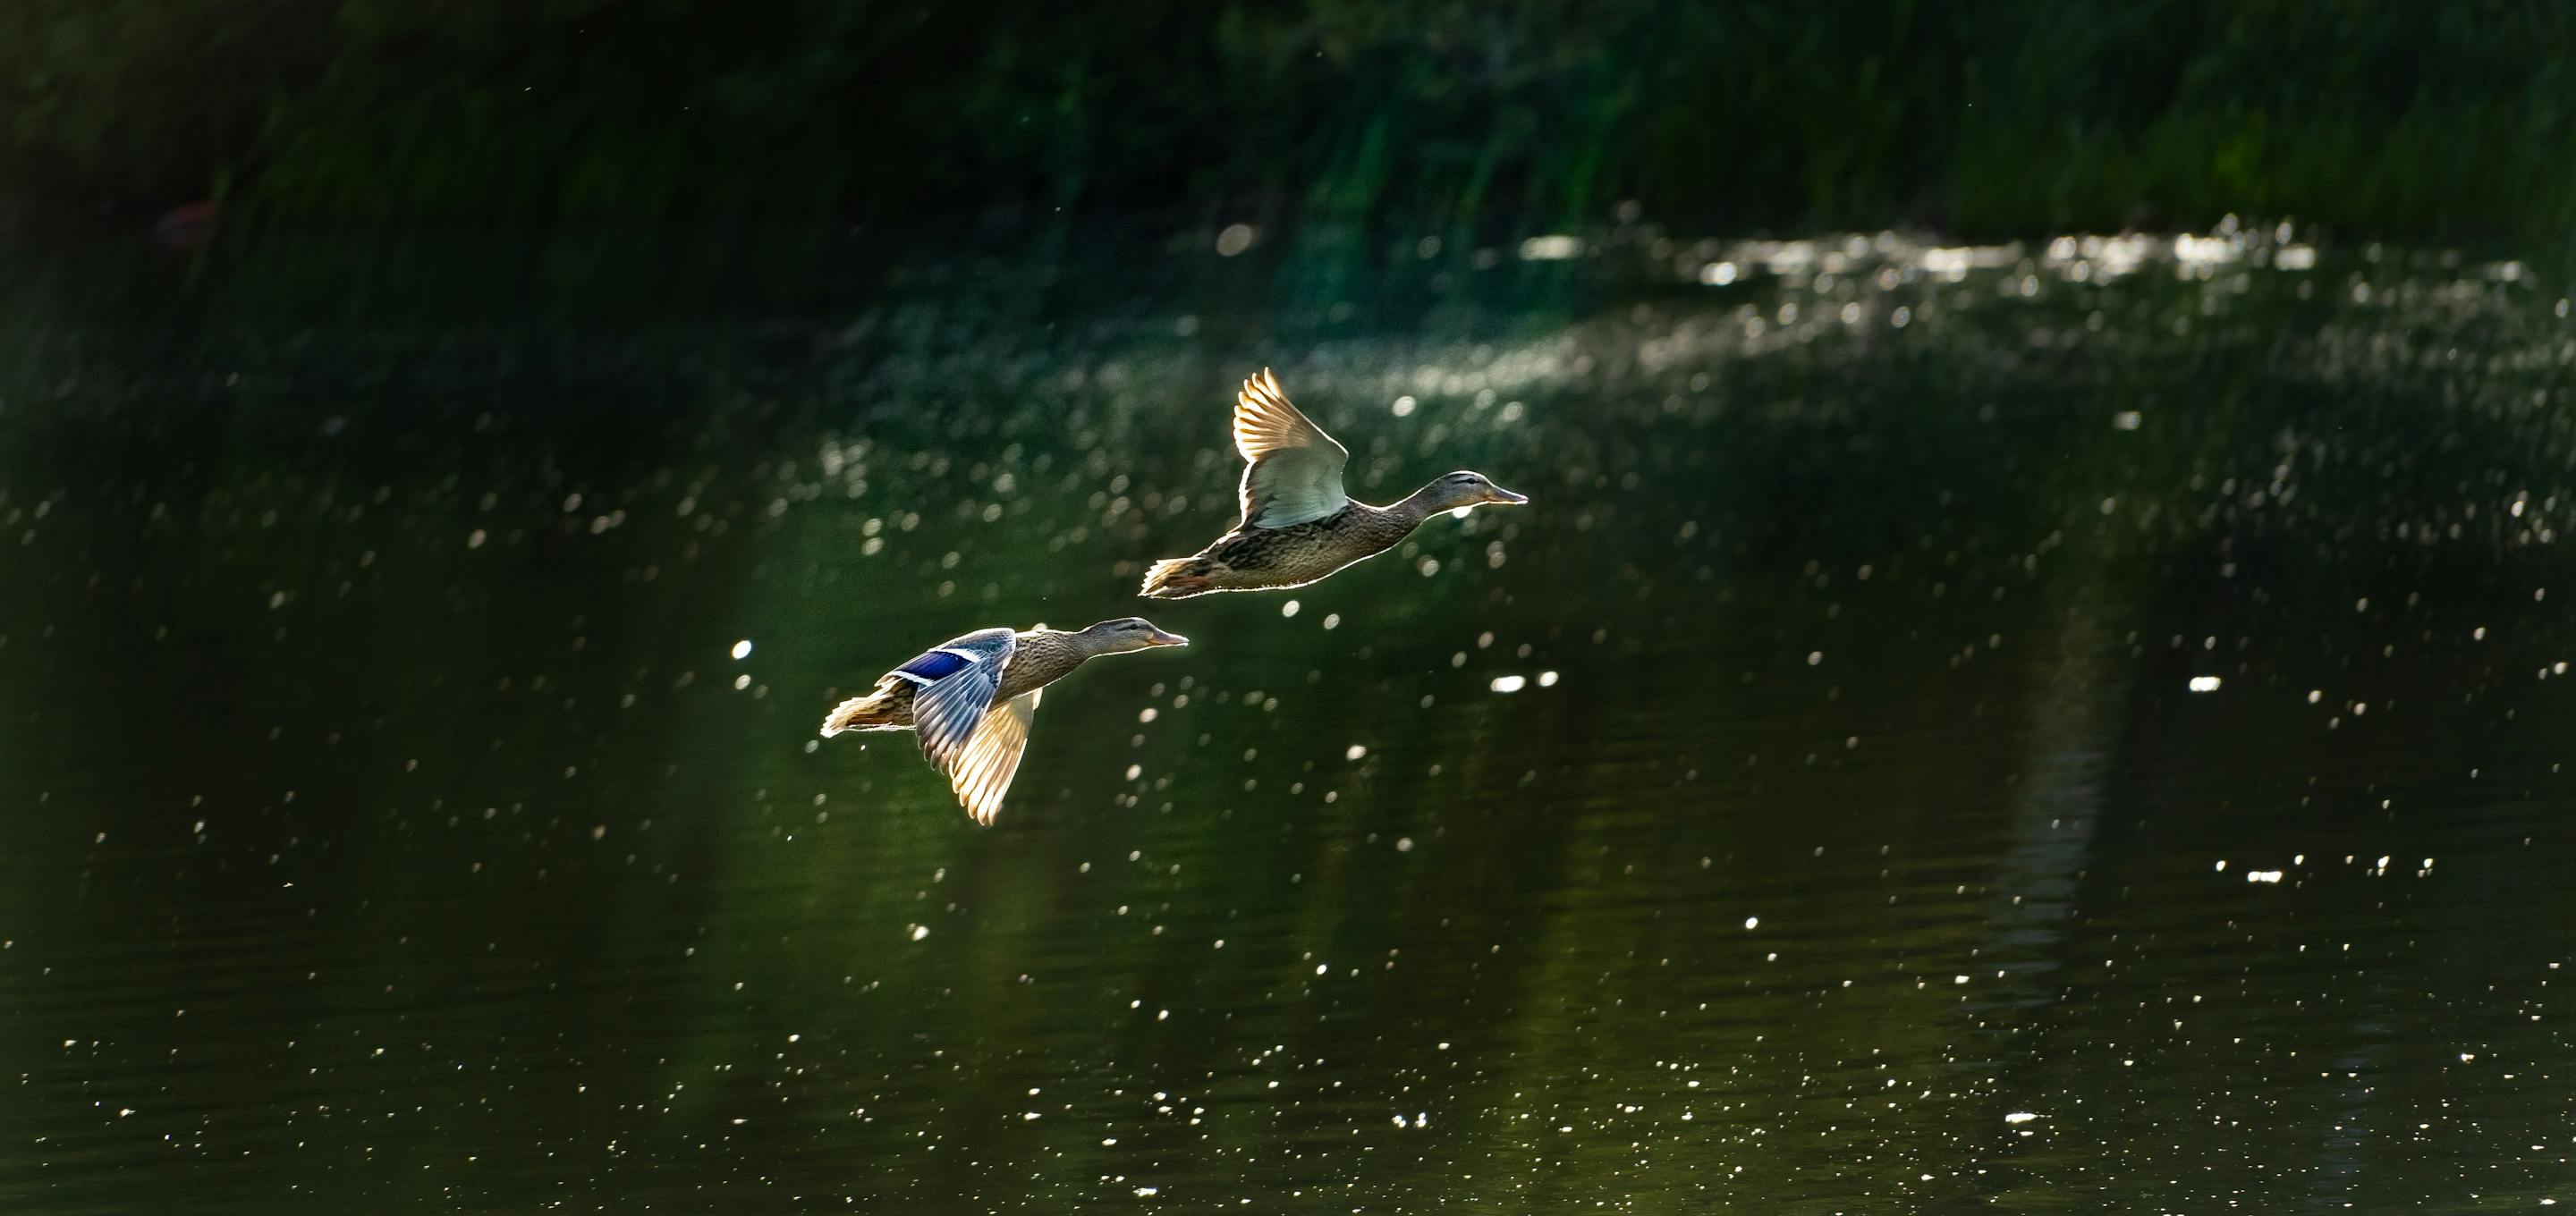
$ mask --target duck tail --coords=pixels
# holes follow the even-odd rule
[[[1210,578],[1215,568],[1213,563],[1203,558],[1194,558],[1159,560],[1149,570],[1142,584],[1141,593],[1145,598],[1180,599],[1214,591]]]
[[[864,696],[847,699],[835,707],[822,722],[820,736],[827,738],[850,730],[900,729],[906,723],[896,722],[898,707],[888,696],[889,689],[880,688]]]

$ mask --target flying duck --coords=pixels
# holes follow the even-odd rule
[[[916,730],[924,756],[947,776],[965,811],[980,825],[990,826],[1018,767],[1043,687],[1061,678],[1094,656],[1187,644],[1187,639],[1160,629],[1139,617],[1103,621],[1078,631],[983,629],[943,642],[879,677],[871,693],[843,701],[824,718],[820,733],[824,738],[855,730]]]
[[[1469,470],[1443,475],[1389,507],[1353,502],[1343,488],[1348,451],[1296,408],[1267,369],[1243,382],[1233,417],[1234,443],[1247,464],[1240,485],[1240,524],[1194,556],[1155,562],[1143,581],[1142,596],[1160,599],[1180,599],[1215,592],[1290,588],[1316,582],[1349,565],[1393,547],[1435,513],[1485,504],[1523,505],[1529,500]]]

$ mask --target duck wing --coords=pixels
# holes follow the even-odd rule
[[[1278,528],[1325,518],[1342,510],[1350,502],[1342,483],[1349,452],[1291,404],[1267,368],[1260,375],[1246,379],[1232,420],[1237,449],[1248,463],[1240,487],[1243,527]]]
[[[923,752],[931,763],[952,777],[993,702],[1004,670],[1016,648],[1016,637],[1010,629],[994,628],[967,634],[927,651],[891,673],[921,685],[912,703],[915,730]]]
[[[990,826],[1014,777],[1027,743],[1030,727],[1043,690],[1035,689],[988,709],[948,776],[962,806],[979,825]]]

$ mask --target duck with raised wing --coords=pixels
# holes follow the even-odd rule
[[[1186,644],[1188,640],[1134,616],[1097,623],[1079,631],[984,629],[946,641],[879,677],[871,693],[841,702],[823,721],[820,734],[828,738],[845,731],[914,729],[925,757],[946,775],[966,812],[981,826],[992,823],[1019,764],[1042,689],[1095,656]]]
[[[1497,486],[1480,473],[1461,471],[1441,476],[1397,503],[1382,508],[1351,500],[1342,483],[1349,452],[1295,407],[1268,370],[1244,381],[1233,417],[1234,443],[1247,464],[1240,486],[1241,520],[1235,528],[1194,556],[1155,562],[1144,580],[1141,594],[1154,599],[1181,599],[1214,592],[1291,588],[1318,581],[1349,565],[1393,547],[1433,514],[1487,504],[1524,505],[1528,498]]]

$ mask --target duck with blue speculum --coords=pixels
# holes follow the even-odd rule
[[[1293,405],[1266,368],[1240,389],[1232,425],[1237,449],[1247,463],[1239,488],[1241,519],[1234,529],[1192,557],[1155,562],[1144,579],[1141,595],[1154,599],[1181,599],[1214,592],[1283,589],[1314,583],[1352,564],[1395,546],[1433,514],[1487,504],[1520,505],[1529,499],[1498,486],[1480,473],[1461,471],[1441,476],[1395,504],[1381,508],[1349,499],[1342,476],[1350,453]]]
[[[914,729],[925,757],[947,776],[963,808],[980,825],[990,826],[1014,777],[1044,688],[1096,656],[1187,644],[1187,640],[1134,616],[1100,622],[1079,631],[984,629],[943,642],[878,678],[871,693],[843,701],[824,718],[820,733],[827,738],[848,731]]]

